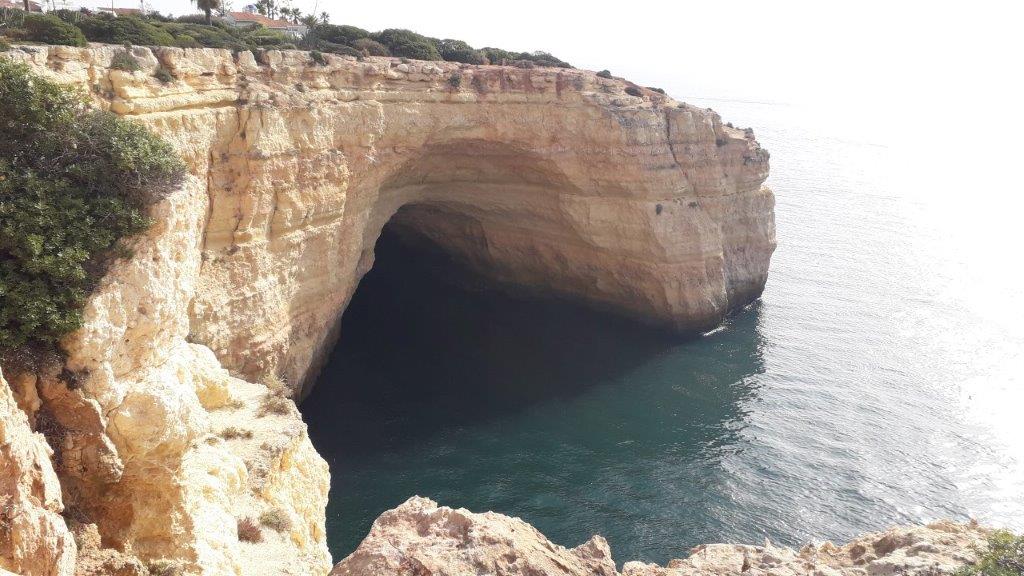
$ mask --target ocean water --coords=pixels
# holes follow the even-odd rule
[[[301,405],[315,445],[331,465],[332,487],[327,519],[329,544],[336,561],[353,551],[379,513],[418,493],[446,505],[520,516],[561,545],[576,546],[595,533],[608,537],[616,560],[668,561],[699,543],[716,541],[801,543],[814,539],[838,540],[891,525],[948,517],[1024,529],[1024,328],[1016,220],[1000,209],[1001,190],[961,188],[958,180],[933,177],[956,157],[936,148],[929,179],[912,172],[899,132],[876,130],[846,113],[823,113],[781,104],[689,100],[721,111],[725,119],[754,128],[761,143],[771,151],[779,244],[763,297],[708,335],[682,340],[558,301],[523,301],[492,292],[462,290],[445,281],[444,262],[383,238],[377,260],[343,319],[342,337],[313,394]]]

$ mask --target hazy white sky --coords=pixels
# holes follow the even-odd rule
[[[292,0],[305,12],[329,12],[333,23],[354,25],[374,31],[389,27],[408,28],[433,37],[462,39],[477,47],[495,46],[513,50],[546,50],[576,66],[595,70],[606,69],[641,84],[663,88],[678,99],[701,97],[789,103],[819,109],[822,124],[844,123],[850,130],[871,135],[871,142],[918,144],[974,138],[970,130],[986,130],[989,134],[1024,131],[1022,111],[1020,23],[1024,21],[1018,3],[1007,0],[973,0],[969,2],[870,0],[843,2],[792,0],[693,0],[602,3],[598,1],[517,0],[513,2],[392,0],[382,1]],[[190,0],[146,0],[155,10],[176,15],[196,12]],[[1007,161],[1015,161],[1016,145],[998,148]],[[111,0],[72,0],[87,6],[109,5]],[[981,162],[993,149],[971,148]],[[138,0],[112,0],[118,6],[138,6]],[[253,0],[232,0],[236,10]],[[949,130],[966,132],[954,139]]]

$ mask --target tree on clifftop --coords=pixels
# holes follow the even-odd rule
[[[195,5],[204,12],[207,25],[212,24],[212,11],[217,9],[220,5],[220,0],[192,0]]]

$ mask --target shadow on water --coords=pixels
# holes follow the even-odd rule
[[[314,443],[332,467],[332,489],[328,515],[328,540],[336,560],[351,552],[379,514],[415,494],[479,511],[493,510],[525,518],[561,545],[576,545],[595,533],[607,535],[620,559],[664,560],[681,552],[680,535],[694,536],[693,542],[716,532],[714,510],[729,491],[716,463],[725,452],[741,449],[738,433],[743,424],[743,404],[755,394],[750,376],[761,372],[756,307],[733,317],[726,329],[708,337],[684,340],[561,301],[520,299],[488,290],[466,290],[445,279],[459,273],[439,255],[411,249],[386,231],[377,245],[377,263],[362,281],[342,321],[342,335],[312,394],[301,405]]]

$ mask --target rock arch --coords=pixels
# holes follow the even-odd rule
[[[129,547],[144,560],[172,558],[193,574],[264,574],[271,559],[251,555],[239,546],[234,520],[279,505],[298,521],[274,562],[326,574],[330,562],[323,529],[329,473],[294,410],[265,421],[249,445],[217,436],[227,422],[256,422],[267,389],[254,382],[271,373],[285,377],[296,396],[305,390],[336,337],[342,312],[372,260],[372,247],[383,225],[399,211],[397,223],[461,255],[497,281],[576,298],[676,330],[704,330],[761,293],[774,243],[773,194],[763,186],[769,159],[750,133],[724,125],[716,114],[637,87],[640,97],[625,93],[629,83],[578,70],[513,68],[331,56],[323,67],[299,51],[232,54],[225,50],[132,48],[143,70],[132,73],[110,68],[111,57],[125,48],[95,45],[87,48],[21,47],[2,56],[25,60],[39,71],[89,90],[97,105],[142,121],[175,145],[193,172],[181,188],[154,209],[154,227],[135,241],[135,256],[114,266],[86,304],[84,327],[64,341],[68,369],[88,376],[72,391],[54,374],[29,374],[45,408],[68,419],[63,448],[82,457],[56,471],[75,508],[86,508],[105,539]],[[166,86],[152,76],[162,67],[174,77]],[[448,79],[460,75],[459,89]]]

